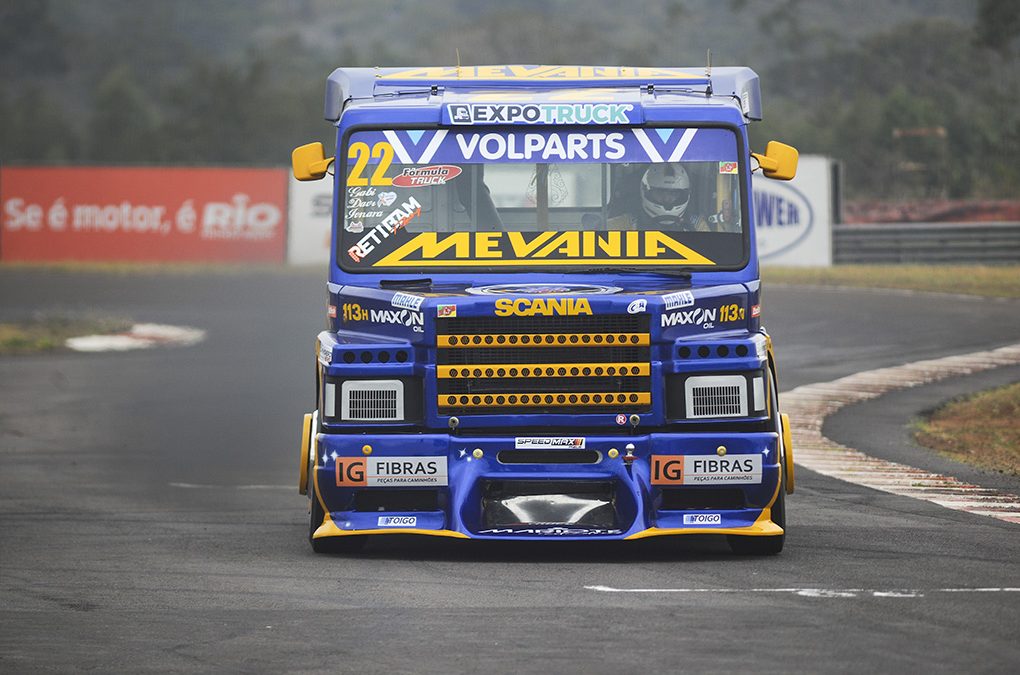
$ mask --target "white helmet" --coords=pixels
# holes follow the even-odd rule
[[[642,207],[651,218],[661,218],[666,217],[679,220],[684,214],[690,198],[690,181],[686,171],[681,164],[659,163],[652,166],[645,172],[641,182]]]

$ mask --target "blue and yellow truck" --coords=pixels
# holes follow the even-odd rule
[[[764,329],[751,193],[751,172],[786,181],[796,173],[797,151],[772,141],[764,154],[750,152],[746,125],[762,116],[759,78],[747,67],[699,69],[634,67],[500,65],[441,67],[336,69],[327,79],[324,117],[337,128],[334,158],[317,142],[298,147],[292,155],[295,178],[312,181],[332,175],[334,193],[326,327],[316,340],[316,410],[304,416],[298,490],[310,498],[309,538],[315,551],[353,551],[375,535],[414,534],[486,540],[616,540],[692,534],[723,534],[737,554],[776,554],[783,548],[787,494],[795,487],[789,421],[780,413],[772,342]]]

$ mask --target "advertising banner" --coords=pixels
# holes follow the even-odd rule
[[[832,162],[827,157],[801,155],[796,177],[788,182],[769,179],[756,172],[753,177],[753,205],[760,262],[764,265],[815,266],[830,266],[832,262],[832,197],[831,190]]]
[[[0,167],[0,261],[143,261],[166,262],[195,261],[239,261],[284,262],[286,240],[286,171],[280,169],[114,167]]]

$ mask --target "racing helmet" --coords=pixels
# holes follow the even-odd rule
[[[679,220],[684,214],[690,199],[690,181],[687,173],[682,165],[674,163],[661,163],[652,165],[644,174],[641,181],[642,206],[647,215],[653,218],[669,217]]]

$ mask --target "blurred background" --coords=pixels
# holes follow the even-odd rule
[[[766,121],[752,126],[752,143],[759,151],[770,138],[792,143],[805,155],[826,156],[838,167],[836,222],[1020,221],[1020,0],[720,0],[648,0],[643,2],[542,0],[496,1],[310,0],[0,0],[0,163],[6,165],[287,167],[292,147],[317,139],[331,147],[331,126],[320,119],[325,77],[337,66],[454,65],[458,50],[463,64],[510,63],[700,66],[711,48],[713,65],[749,65],[761,75]],[[32,224],[24,205],[8,208],[8,230]]]

